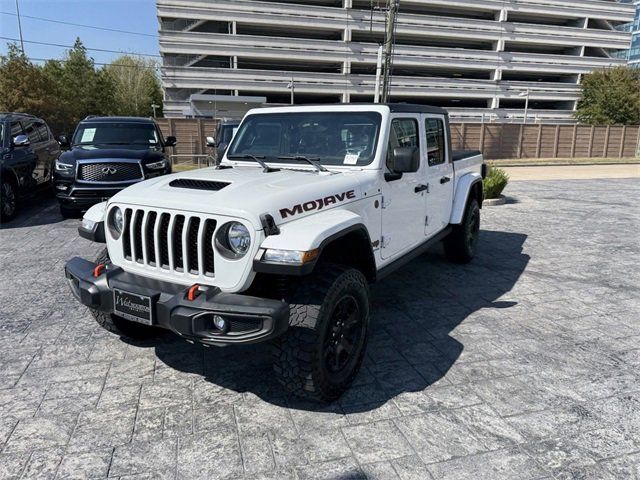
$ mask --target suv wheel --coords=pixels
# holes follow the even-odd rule
[[[152,337],[156,335],[161,331],[157,328],[129,321],[119,316],[93,309],[89,309],[97,322],[100,326],[109,331],[128,338],[135,339],[144,339]],[[110,261],[109,255],[106,247],[96,258],[95,263],[106,263]]]
[[[7,179],[3,179],[2,183],[0,186],[0,221],[5,222],[14,218],[18,208],[18,201],[17,192],[14,183]]]
[[[453,231],[445,238],[444,243],[445,253],[448,259],[457,263],[468,263],[474,258],[479,237],[480,223],[480,210],[478,202],[475,198],[469,200],[466,208],[462,223],[453,227]]]
[[[325,265],[300,286],[290,302],[290,326],[286,333],[274,341],[274,369],[278,379],[291,393],[307,399],[326,402],[336,400],[348,389],[359,370],[364,355],[368,331],[369,315],[369,290],[367,280],[359,270],[339,265]]]

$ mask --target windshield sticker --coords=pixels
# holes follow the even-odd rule
[[[280,209],[280,214],[284,220],[287,216],[292,216],[315,210],[320,210],[326,206],[332,205],[337,203],[342,202],[346,199],[356,199],[355,190],[351,190],[338,194],[329,196],[315,200],[310,201],[300,204],[294,205],[291,209],[287,208]]]
[[[347,165],[356,165],[358,161],[360,153],[352,154],[354,153],[347,153],[344,158],[344,162],[343,163]]]
[[[82,143],[88,142],[92,142],[94,138],[96,130],[96,128],[86,128],[83,132],[81,140]]]

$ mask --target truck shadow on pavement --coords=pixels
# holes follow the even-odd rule
[[[447,262],[438,246],[372,287],[373,304],[367,353],[361,371],[350,390],[335,404],[330,406],[302,401],[287,395],[272,375],[268,345],[210,348],[189,344],[172,335],[165,335],[154,344],[158,359],[171,368],[196,375],[196,401],[199,381],[209,382],[203,390],[227,403],[240,394],[254,395],[269,403],[301,410],[346,413],[357,413],[373,410],[403,393],[427,391],[443,378],[464,352],[466,361],[487,360],[499,345],[487,326],[500,321],[500,317],[510,315],[502,310],[516,305],[517,301],[500,300],[516,283],[528,264],[529,256],[521,252],[527,235],[495,231],[481,231],[479,255],[470,264],[461,266]],[[468,318],[467,323],[454,334],[458,336],[474,335],[473,350],[465,353],[463,344],[451,335]]]
[[[54,198],[47,197],[43,194],[36,194],[31,196],[21,199],[20,208],[15,218],[8,222],[0,224],[0,230],[18,228],[33,227],[58,223],[66,220],[60,215],[58,201]]]

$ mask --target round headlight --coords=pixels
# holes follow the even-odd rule
[[[242,224],[238,222],[232,222],[227,229],[227,239],[230,249],[236,254],[242,256],[248,251],[251,241],[250,234],[247,228]]]
[[[122,232],[124,224],[124,215],[122,211],[119,207],[115,207],[110,214],[110,225],[112,233],[115,239],[119,238]]]

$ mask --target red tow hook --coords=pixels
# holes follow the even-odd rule
[[[199,291],[200,285],[198,284],[194,284],[194,285],[190,287],[187,293],[187,300],[190,301],[194,301],[200,292]]]
[[[93,272],[93,276],[96,278],[100,276],[103,272],[105,270],[106,266],[105,264],[99,264],[94,268]]]

